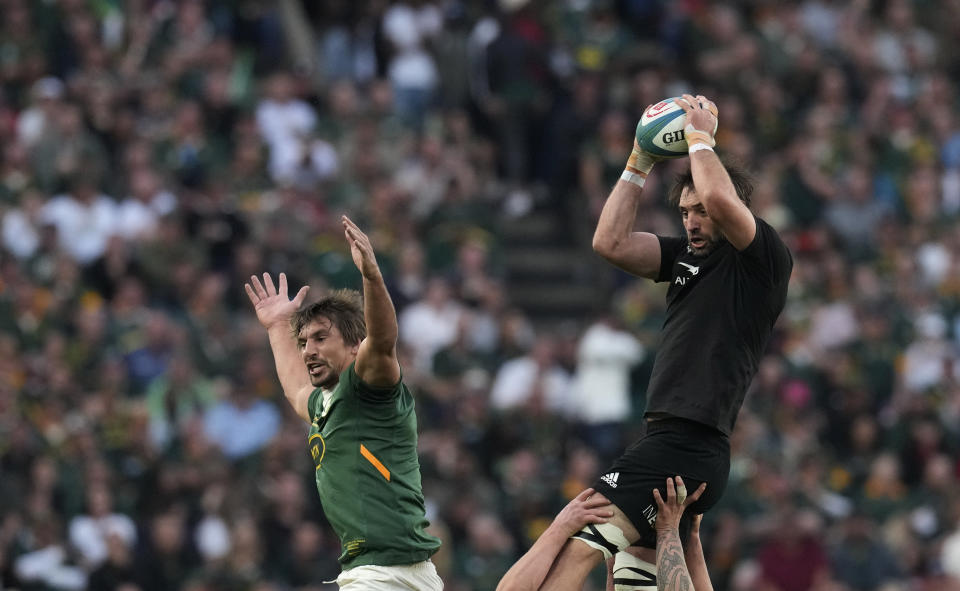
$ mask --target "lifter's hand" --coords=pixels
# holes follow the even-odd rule
[[[718,123],[718,110],[714,103],[702,95],[693,96],[688,94],[682,94],[683,99],[677,102],[685,112],[686,122],[684,130],[686,140],[690,148],[699,143],[704,144],[712,148],[716,143],[714,136]]]
[[[700,498],[706,487],[706,482],[702,483],[694,493],[688,496],[684,482],[680,476],[666,479],[667,500],[664,501],[658,489],[653,489],[653,495],[658,507],[655,528],[658,531],[677,529],[684,510]]]
[[[302,304],[310,287],[302,286],[292,301],[288,297],[287,277],[283,272],[279,274],[279,291],[275,286],[269,273],[263,273],[263,285],[257,276],[251,276],[251,282],[244,285],[245,290],[255,309],[258,320],[265,328],[269,329],[281,323],[286,324]]]
[[[563,508],[554,520],[552,526],[562,528],[566,537],[572,536],[588,524],[605,523],[613,514],[610,501],[600,493],[595,492],[591,487],[580,493]]]
[[[341,219],[344,227],[346,239],[350,245],[352,258],[355,264],[360,271],[363,277],[367,279],[376,279],[381,276],[379,267],[377,263],[372,245],[368,237],[354,222],[344,215]]]

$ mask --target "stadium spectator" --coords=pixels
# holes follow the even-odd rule
[[[783,507],[818,514],[834,583],[946,589],[960,585],[955,487],[958,476],[960,244],[959,7],[952,1],[729,3],[462,1],[348,2],[179,0],[119,2],[0,0],[0,586],[148,590],[168,575],[153,579],[155,518],[179,512],[180,550],[165,552],[192,566],[189,574],[171,572],[164,589],[243,589],[279,591],[316,580],[293,563],[336,560],[336,538],[323,518],[310,478],[311,463],[302,450],[303,428],[287,409],[277,413],[274,435],[236,463],[204,431],[202,397],[223,394],[239,381],[253,406],[278,396],[267,350],[236,285],[257,271],[283,268],[301,284],[357,287],[336,221],[347,208],[372,225],[398,315],[423,302],[429,277],[450,281],[445,306],[458,310],[424,335],[401,327],[401,363],[418,404],[425,507],[445,543],[435,562],[449,590],[483,591],[454,558],[467,555],[470,516],[491,515],[507,529],[513,560],[522,555],[550,515],[597,477],[596,455],[582,453],[586,434],[576,416],[491,409],[491,387],[505,362],[524,356],[540,333],[573,329],[580,338],[599,309],[609,310],[649,354],[629,372],[630,406],[641,413],[664,312],[662,291],[602,265],[578,266],[602,199],[621,171],[610,162],[647,104],[690,90],[716,95],[724,117],[718,135],[723,152],[745,157],[759,174],[754,210],[778,230],[796,257],[788,300],[732,438],[730,491],[703,523],[707,558],[717,591],[757,587],[759,550]],[[70,549],[70,522],[86,512],[85,497],[108,481],[115,511],[135,521],[135,547],[108,538],[109,558],[93,571]],[[281,497],[321,533],[295,527],[290,562],[275,562],[264,524],[289,522],[276,505]],[[837,552],[838,540],[862,540],[862,531],[882,533],[892,575]],[[675,234],[676,219],[654,174],[640,212],[660,234]],[[529,249],[558,248],[565,272],[521,270]],[[543,297],[563,299],[589,287],[592,306],[551,315]],[[522,499],[524,474],[538,479],[535,504]],[[82,181],[92,188],[92,207],[71,186]],[[180,360],[189,359],[193,377],[182,379]],[[568,351],[559,357],[566,372],[575,370]],[[160,389],[174,406],[154,407]],[[669,177],[684,161],[662,164]]]

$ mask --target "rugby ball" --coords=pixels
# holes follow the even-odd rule
[[[672,97],[661,101],[647,108],[642,115],[636,129],[636,140],[641,149],[653,155],[668,159],[684,157],[688,155],[688,146],[684,135],[685,113],[677,101],[684,100],[680,97]]]

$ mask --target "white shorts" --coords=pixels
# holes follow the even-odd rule
[[[443,584],[432,561],[428,560],[408,565],[386,566],[378,566],[370,565],[354,567],[341,573],[336,581],[341,591],[442,591]]]

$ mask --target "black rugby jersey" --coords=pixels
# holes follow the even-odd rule
[[[662,264],[656,282],[669,281],[666,316],[647,394],[646,416],[668,415],[692,420],[712,426],[729,436],[732,431],[747,389],[757,370],[775,323],[785,304],[788,282],[793,264],[791,254],[775,230],[760,218],[756,218],[756,234],[751,244],[740,252],[725,241],[704,258],[687,252],[687,237],[659,237]]]

